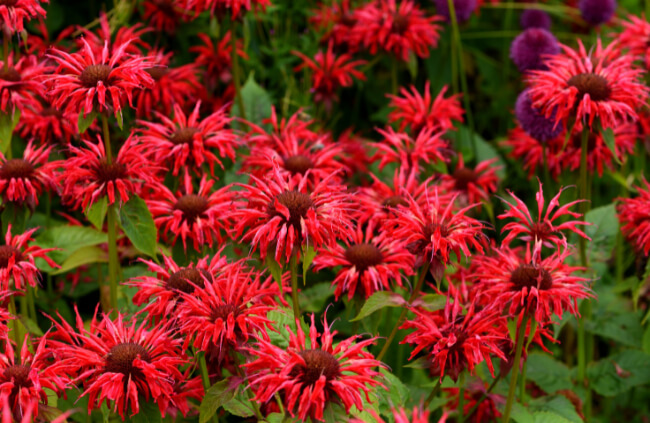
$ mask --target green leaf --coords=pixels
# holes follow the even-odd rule
[[[429,311],[435,311],[440,310],[444,308],[446,304],[447,298],[445,295],[435,294],[425,294],[420,297],[413,302],[413,306],[421,307]]]
[[[552,358],[549,354],[537,352],[533,352],[528,355],[526,378],[536,383],[541,389],[547,393],[553,393],[559,390],[572,388],[572,384],[569,375],[569,370],[565,364]]]
[[[512,420],[518,423],[535,423],[533,415],[523,406],[519,402],[515,402],[512,407],[511,416]]]
[[[300,297],[300,305],[302,311],[309,312],[320,312],[324,307],[328,300],[333,294],[333,290],[330,283],[324,282],[326,283],[319,283],[300,291],[299,295]]]
[[[120,222],[123,230],[136,249],[150,256],[155,258],[157,253],[156,249],[157,241],[157,230],[151,214],[145,202],[138,195],[134,195],[120,208]]]
[[[633,387],[647,384],[650,379],[650,355],[641,351],[635,350],[628,350],[601,360],[596,363],[589,366],[587,370],[587,376],[590,382],[590,387],[599,394],[605,396],[612,397],[622,393]]]
[[[43,336],[43,332],[36,322],[29,318],[21,315],[18,320],[22,327],[22,333],[29,333],[33,335],[39,336]]]
[[[111,412],[108,407],[106,402],[102,402],[100,409],[103,419],[103,423],[109,423]]]
[[[352,321],[358,321],[385,307],[393,307],[406,306],[406,301],[398,294],[386,291],[378,291],[366,300],[359,313]]]
[[[408,56],[407,67],[411,76],[411,79],[414,80],[416,79],[418,72],[418,63],[417,56],[411,51]]]
[[[244,109],[246,120],[257,125],[261,125],[263,120],[270,117],[271,113],[272,101],[266,90],[256,83],[252,71],[246,82],[241,88],[240,93]],[[231,108],[231,115],[234,117],[243,117],[236,100]],[[241,123],[233,121],[233,127],[237,129],[243,129]]]
[[[641,339],[643,335],[643,329],[640,323],[640,316],[638,313],[622,311],[612,311],[594,315],[591,321],[586,321],[585,328],[592,333],[613,340],[623,345],[640,348],[641,346]]]
[[[583,421],[576,411],[575,407],[571,401],[564,395],[556,395],[552,396],[545,396],[531,401],[528,408],[536,412],[542,412],[546,411],[554,413],[564,418],[573,423],[582,423]]]
[[[49,274],[55,275],[67,272],[80,266],[92,263],[104,262],[108,262],[108,253],[101,248],[94,246],[87,246],[89,247],[84,247],[77,250],[68,257],[59,268]]]
[[[571,423],[571,421],[555,413],[548,411],[541,411],[543,412],[538,412],[533,415],[534,419],[534,423]]]
[[[312,263],[314,258],[316,257],[316,253],[313,246],[306,246],[303,250],[302,265],[303,263],[303,285],[307,284],[306,283],[306,275]]]
[[[103,196],[86,210],[85,214],[88,220],[93,226],[99,230],[103,230],[103,223],[108,209],[107,198],[106,196]]]
[[[13,132],[16,126],[19,121],[21,114],[20,110],[15,109],[13,114],[5,113],[0,111],[0,151],[6,155],[10,147]]]
[[[13,202],[6,202],[4,205],[4,209],[0,217],[2,224],[2,230],[6,233],[9,224],[11,223],[12,227],[12,233],[15,234],[24,232],[26,224],[29,219],[30,212],[29,208],[22,205],[18,205]]]
[[[237,390],[232,388],[228,379],[224,379],[210,387],[207,391],[200,405],[199,412],[199,423],[205,423],[213,417],[218,409],[233,399]]]
[[[265,264],[272,276],[275,281],[278,285],[280,293],[283,294],[282,283],[282,268],[278,262],[275,259],[272,252],[267,252],[265,259]]]
[[[78,116],[78,128],[79,134],[83,134],[92,124],[98,115],[98,113],[94,110],[89,113],[84,117],[84,112],[83,107]]]
[[[43,248],[55,248],[58,249],[47,254],[58,264],[63,263],[71,254],[80,249],[86,247],[101,244],[107,242],[107,234],[89,227],[62,225],[64,226],[56,226],[45,230],[36,237],[36,244]],[[49,266],[43,259],[37,258],[36,263],[39,269],[48,272],[57,271]]]
[[[248,399],[244,400],[240,398],[238,392],[238,395],[223,405],[224,409],[230,413],[236,416],[241,417],[250,417],[254,415],[254,411],[249,405]]]
[[[622,164],[622,163],[616,151],[615,135],[613,129],[611,128],[604,129],[600,128],[601,129],[600,133],[605,143],[611,152],[613,157],[617,164]]]
[[[132,423],[162,423],[162,417],[159,408],[155,403],[147,401],[141,401],[139,404],[140,409],[138,413],[128,418]]]
[[[650,354],[650,325],[648,325],[645,329],[642,340],[642,348],[645,353]]]
[[[584,229],[585,233],[590,237],[592,241],[588,243],[588,255],[591,263],[602,263],[610,258],[616,243],[616,238],[619,228],[615,205],[610,204],[608,205],[592,209],[585,215],[585,220],[592,224]]]
[[[386,380],[383,382],[389,392],[383,390],[378,390],[380,401],[379,407],[382,412],[389,414],[392,408],[397,405],[406,404],[410,393],[408,388],[404,385],[400,379],[387,370],[382,368],[380,372]]]

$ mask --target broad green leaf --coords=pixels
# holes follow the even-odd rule
[[[546,411],[554,413],[564,418],[573,423],[582,423],[583,421],[579,414],[577,413],[574,405],[565,395],[555,395],[553,396],[544,396],[531,401],[528,408],[536,413]]]
[[[324,282],[326,283],[319,283],[300,291],[299,295],[300,297],[300,305],[302,311],[309,312],[319,312],[324,309],[326,303],[333,294],[333,290],[330,283]]]
[[[155,224],[151,214],[145,202],[138,195],[133,195],[121,208],[119,213],[121,226],[125,233],[136,249],[152,257],[156,258],[157,232]]]
[[[547,353],[533,352],[528,355],[526,377],[537,384],[542,390],[549,394],[564,389],[572,389],[572,384],[569,375],[569,370],[565,364],[555,359]]]
[[[633,312],[622,310],[618,312],[612,311],[594,315],[591,320],[586,322],[585,326],[587,331],[606,338],[614,340],[623,345],[639,348],[641,347],[641,339],[643,335],[643,329],[640,323],[640,314]]]
[[[93,246],[107,242],[107,234],[90,227],[64,225],[62,226],[56,226],[45,230],[36,237],[36,244],[43,248],[56,248],[56,250],[48,253],[49,257],[59,264],[63,263],[72,253],[84,247]],[[52,272],[57,270],[49,266],[43,259],[37,258],[36,263],[39,269],[48,272]]]
[[[83,134],[92,124],[98,115],[98,113],[94,110],[89,113],[84,117],[84,113],[83,108],[78,116],[78,128],[79,134]]]
[[[636,350],[628,350],[603,359],[594,364],[590,365],[587,370],[587,376],[590,382],[590,387],[599,394],[605,396],[612,397],[622,393],[633,387],[647,384],[650,379],[650,355],[644,352]]]
[[[246,120],[257,125],[261,125],[263,120],[270,117],[271,113],[272,101],[266,90],[256,83],[252,72],[245,83],[241,88],[240,93],[244,110],[244,114],[241,113],[238,102],[234,101],[231,111],[233,117],[241,117],[245,114]],[[233,127],[239,129],[243,129],[241,123],[233,121]]]
[[[416,79],[418,72],[418,61],[416,56],[413,52],[409,52],[407,64],[407,67],[411,76],[411,78],[413,81]]]
[[[520,403],[516,402],[513,405],[511,413],[511,419],[518,423],[535,423],[533,415],[523,406]]]
[[[585,215],[585,220],[591,224],[584,229],[585,233],[592,239],[587,243],[589,260],[593,263],[604,262],[611,257],[616,242],[616,238],[619,228],[615,205],[610,204],[605,206],[599,207],[591,210]]]
[[[642,348],[645,353],[650,354],[650,325],[647,325],[645,329],[642,340]]]
[[[199,409],[199,423],[205,423],[211,419],[219,408],[233,399],[237,390],[231,387],[228,379],[224,379],[210,387],[205,394],[205,395]]]
[[[43,336],[43,332],[36,322],[29,318],[21,315],[18,320],[21,327],[21,331],[23,334],[28,333],[38,336]]]
[[[285,419],[285,415],[283,414],[277,413],[273,413],[266,416],[267,417],[263,420],[258,420],[258,423],[281,423],[290,422],[294,420],[295,419]]]
[[[138,413],[128,418],[131,423],[162,423],[162,417],[158,405],[152,402],[140,400],[139,405],[140,409]]]
[[[404,385],[400,379],[387,370],[382,368],[380,372],[386,380],[382,382],[388,390],[387,392],[382,389],[378,391],[380,401],[379,408],[384,413],[390,413],[392,407],[402,404],[406,404],[409,397],[409,389]]]
[[[85,213],[88,220],[93,226],[99,230],[102,230],[104,221],[108,208],[107,201],[107,197],[103,196],[97,201],[89,207]]]
[[[265,259],[265,264],[279,288],[280,293],[283,294],[282,283],[282,267],[275,259],[271,251],[267,253]]]
[[[13,114],[2,112],[0,112],[0,151],[6,155],[10,147],[13,132],[16,126],[19,121],[21,114],[20,110],[15,109]]]
[[[316,256],[316,252],[312,246],[307,246],[303,250],[302,265],[303,263],[303,285],[306,285],[306,278],[307,272],[312,264],[313,260]]]
[[[444,308],[446,304],[447,298],[445,295],[435,294],[425,294],[420,297],[413,302],[413,306],[421,307],[429,311],[435,311],[440,310]]]
[[[378,291],[366,300],[359,313],[352,321],[358,321],[385,307],[393,307],[406,306],[406,301],[398,294],[386,291]]]
[[[612,128],[603,129],[599,128],[601,129],[600,133],[602,138],[612,154],[615,161],[620,165],[621,161],[616,151],[616,145],[614,132]]]
[[[63,263],[59,269],[49,273],[55,275],[67,272],[80,266],[92,263],[104,262],[108,262],[108,253],[101,248],[94,246],[87,246],[79,249],[70,255]]]
[[[54,390],[44,387],[43,390],[46,394],[47,398],[47,403],[48,407],[50,407],[57,408],[58,402],[58,396]]]
[[[250,417],[254,415],[254,411],[249,404],[250,404],[249,400],[240,398],[239,392],[238,395],[234,398],[224,404],[223,406],[225,410],[234,415],[240,417]]]
[[[571,423],[571,421],[555,413],[548,411],[541,411],[543,412],[538,412],[533,415],[534,419],[534,423]]]

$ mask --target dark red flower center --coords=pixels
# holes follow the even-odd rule
[[[279,194],[275,197],[278,202],[286,207],[289,211],[290,215],[287,222],[296,228],[300,228],[300,224],[301,218],[306,218],[308,210],[314,206],[312,199],[308,194],[303,193],[293,190],[295,191],[285,191]],[[276,209],[272,202],[268,210],[268,214],[272,217],[279,216],[285,218],[282,214],[276,210]]]
[[[284,168],[292,174],[304,174],[313,167],[313,163],[307,156],[301,155],[294,155],[284,159]]]
[[[133,366],[134,360],[139,357],[141,361],[150,362],[151,358],[149,354],[145,348],[137,343],[128,342],[124,343],[118,344],[111,348],[106,358],[105,372],[120,373],[126,376],[132,376],[135,371],[139,370]]]
[[[171,17],[176,17],[177,15],[173,2],[169,0],[156,0],[154,3],[162,13]]]
[[[167,289],[172,290],[177,290],[189,294],[193,293],[195,289],[194,285],[198,286],[202,288],[205,286],[205,282],[204,278],[211,282],[212,278],[211,274],[205,269],[189,268],[181,268],[181,269],[171,274],[166,285]]]
[[[511,273],[510,280],[514,285],[513,289],[518,290],[535,287],[541,290],[549,290],[552,286],[552,276],[547,270],[531,264],[522,264]]]
[[[404,34],[408,28],[409,24],[408,17],[402,14],[397,13],[393,17],[393,22],[391,28],[391,32],[399,34]]]
[[[596,134],[590,132],[588,138],[587,144],[587,148],[588,152],[592,151],[597,147],[598,139]],[[571,136],[571,142],[573,147],[577,149],[581,149],[582,145],[582,133],[580,132]]]
[[[341,24],[347,27],[353,27],[356,23],[356,19],[354,13],[350,12],[348,12],[342,14],[339,21],[340,23]]]
[[[105,85],[108,85],[109,78],[112,68],[105,64],[94,64],[88,66],[83,70],[79,76],[79,79],[83,85],[87,88],[95,88],[100,81]]]
[[[193,140],[193,135],[200,131],[196,128],[190,127],[180,128],[170,136],[169,141],[176,145],[185,144],[190,144]]]
[[[441,237],[447,237],[449,234],[449,229],[446,225],[442,225],[438,223],[428,223],[424,228],[424,236],[427,241],[430,241],[431,237],[439,230]]]
[[[105,159],[99,161],[99,163],[95,169],[95,173],[98,181],[104,183],[121,179],[125,177],[127,173],[127,169],[125,165],[117,162],[110,163]]]
[[[192,223],[202,216],[209,207],[208,201],[203,197],[193,194],[188,194],[179,198],[173,208],[182,211],[184,219],[188,222]]]
[[[466,191],[470,183],[475,183],[478,176],[474,170],[467,168],[462,167],[454,171],[453,176],[455,183],[454,189],[460,191]]]
[[[302,384],[313,385],[320,379],[321,375],[324,375],[328,381],[338,378],[341,374],[339,362],[333,355],[326,351],[319,349],[311,349],[298,352],[305,362],[305,365],[300,364],[295,366],[290,373],[290,377],[297,377]]]
[[[20,388],[25,387],[31,387],[32,383],[29,377],[31,367],[24,365],[17,364],[19,365],[12,365],[6,368],[3,373],[5,379],[9,380],[13,379],[14,387],[12,391],[16,391],[16,394]]]
[[[63,117],[63,113],[59,110],[56,109],[52,107],[45,107],[41,110],[40,115],[44,117],[49,117],[53,116],[54,117],[61,118]]]
[[[21,76],[19,72],[13,67],[9,67],[5,70],[3,66],[0,70],[0,79],[11,82],[18,82],[21,80]]]
[[[159,80],[168,73],[168,69],[167,67],[157,66],[158,67],[149,68],[145,70],[155,81]]]
[[[398,195],[394,195],[394,196],[389,197],[385,200],[384,201],[383,205],[386,207],[396,208],[401,205],[402,206],[407,206],[408,202],[405,200],[403,196]]]
[[[539,240],[546,240],[553,231],[552,227],[546,220],[541,222],[537,222],[532,226],[531,230],[533,237]]]
[[[352,245],[345,250],[345,257],[349,262],[355,266],[358,272],[362,272],[371,267],[381,264],[383,260],[383,256],[378,247],[368,243],[363,243]]]
[[[34,166],[29,162],[22,159],[10,159],[0,166],[0,178],[9,180],[13,178],[14,179],[27,179],[31,177],[34,173]]]
[[[24,257],[21,251],[14,247],[9,245],[2,245],[0,248],[0,270],[8,267],[10,259],[14,257],[15,262],[23,261]]]
[[[212,320],[216,322],[219,318],[220,319],[225,322],[227,321],[229,316],[232,315],[235,317],[240,314],[239,307],[233,304],[225,303],[227,304],[222,304],[215,307],[212,311]]]
[[[604,101],[610,99],[611,91],[607,79],[599,75],[592,73],[582,73],[572,77],[567,81],[567,85],[576,87],[579,91],[577,100],[581,100],[587,94],[589,94],[591,101]]]

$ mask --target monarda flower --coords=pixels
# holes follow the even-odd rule
[[[445,97],[448,86],[444,86],[434,99],[430,89],[430,82],[426,81],[424,88],[424,96],[419,93],[414,85],[410,87],[410,92],[404,87],[400,87],[399,96],[393,95],[386,95],[391,100],[389,106],[394,109],[388,115],[389,123],[399,122],[399,131],[404,132],[409,126],[411,135],[416,136],[423,128],[430,128],[436,130],[446,131],[454,128],[454,121],[462,123],[464,111],[460,104],[459,94]]]
[[[459,388],[447,388],[443,391],[448,394],[449,401],[445,404],[444,408],[450,412],[454,411],[465,416],[466,421],[473,423],[480,423],[497,421],[501,416],[498,406],[503,406],[506,398],[498,394],[489,392],[486,384],[479,380],[467,384],[463,392],[463,409],[458,411],[460,390]],[[475,412],[469,415],[472,409]]]
[[[180,346],[181,340],[173,336],[168,324],[161,324],[148,329],[145,323],[138,325],[134,319],[130,322],[119,312],[114,322],[105,314],[99,323],[94,316],[87,329],[77,313],[77,327],[75,332],[70,325],[55,323],[56,329],[54,335],[57,339],[71,339],[71,343],[55,341],[57,352],[61,357],[60,364],[78,375],[73,381],[84,390],[80,397],[88,396],[88,413],[101,407],[102,403],[107,402],[108,408],[118,413],[124,421],[125,414],[134,415],[140,411],[139,398],[155,401],[164,417],[169,397],[174,393],[174,381],[183,377],[178,368],[188,361],[181,356]]]
[[[309,20],[316,30],[325,31],[322,41],[331,41],[337,46],[349,44],[351,52],[355,50],[354,45],[350,44],[351,34],[357,20],[356,13],[351,7],[350,0],[341,0],[343,1],[328,3],[330,2],[319,3],[317,9],[313,10]]]
[[[187,5],[188,9],[192,10],[197,14],[207,11],[210,11],[211,15],[222,14],[229,10],[232,19],[236,19],[240,14],[252,10],[265,10],[266,6],[272,5],[271,4],[270,0],[197,0],[187,0]]]
[[[49,155],[53,147],[45,145],[35,148],[32,142],[29,142],[23,153],[23,158],[7,159],[0,151],[0,194],[5,202],[13,202],[20,205],[25,204],[33,211],[38,203],[38,199],[44,191],[55,187],[54,178],[54,169],[56,165],[48,160]]]
[[[299,140],[310,141],[315,143],[318,139],[322,138],[322,134],[317,133],[309,128],[313,121],[303,119],[304,115],[301,109],[287,118],[283,117],[279,119],[274,106],[272,107],[270,118],[264,120],[263,123],[272,128],[267,132],[263,127],[247,122],[247,125],[251,127],[252,131],[248,136],[247,143],[250,146],[265,146],[272,147],[284,144],[284,138],[296,137]]]
[[[625,50],[636,58],[644,63],[646,69],[650,68],[650,23],[643,18],[632,15],[628,16],[629,21],[622,21],[623,31],[619,34],[613,34],[618,41],[616,46],[620,50],[620,54],[623,55]]]
[[[308,190],[308,175],[300,179],[283,177],[277,170],[268,175],[265,180],[251,176],[254,185],[239,185],[244,189],[238,193],[247,204],[233,213],[235,237],[251,244],[252,251],[258,250],[263,259],[270,247],[274,249],[273,256],[278,263],[283,259],[288,261],[293,252],[298,252],[304,244],[316,249],[332,245],[339,239],[349,239],[352,234],[352,223],[349,215],[350,201],[346,188],[332,181],[334,174],[316,184],[312,190]]]
[[[205,395],[201,376],[191,377],[191,374],[196,370],[190,365],[185,371],[182,379],[174,380],[173,388],[174,390],[169,398],[161,397],[161,403],[166,404],[166,414],[172,415],[172,418],[177,418],[179,411],[186,418],[190,412],[190,406],[198,413],[198,407],[188,400],[194,399],[196,404],[200,404]]]
[[[560,53],[560,47],[556,38],[548,30],[537,28],[531,28],[525,30],[514,39],[510,48],[510,57],[518,68],[521,73],[532,70],[541,69],[545,70],[548,69],[546,62],[547,57]]]
[[[76,29],[83,35],[75,40],[78,48],[82,49],[85,45],[84,40],[91,47],[96,57],[103,55],[103,51],[107,46],[109,56],[113,55],[125,45],[124,53],[126,53],[122,58],[118,58],[117,61],[125,60],[132,56],[141,56],[141,50],[150,50],[151,46],[145,41],[143,36],[153,29],[140,22],[132,26],[120,25],[116,28],[111,26],[107,14],[102,11],[99,17],[99,24],[94,32],[86,27],[80,26]]]
[[[650,209],[650,184],[644,180],[644,186],[637,187],[638,191],[638,197],[634,198],[619,198],[620,203],[617,208],[618,212],[618,217],[621,224],[621,230],[638,251],[642,251],[647,256],[650,251],[650,216],[647,214]]]
[[[227,263],[226,258],[220,255],[221,250],[211,257],[207,256],[200,259],[194,264],[190,263],[187,267],[181,267],[171,257],[163,255],[163,262],[162,266],[150,261],[141,260],[148,266],[149,271],[156,274],[152,276],[138,276],[125,284],[135,287],[139,290],[133,297],[133,303],[137,306],[145,305],[142,313],[150,319],[155,317],[161,320],[175,315],[178,311],[178,304],[183,301],[180,293],[192,294],[197,287],[202,288],[206,281],[211,282]]]
[[[10,342],[7,336],[9,332],[8,323],[11,319],[12,321],[15,317],[11,313],[10,314],[6,305],[9,301],[9,296],[14,295],[14,291],[3,290],[0,286],[0,345],[4,345],[5,342]]]
[[[549,174],[557,179],[562,171],[558,158],[558,152],[564,147],[564,137],[561,135],[546,142],[540,141],[527,133],[522,127],[518,126],[510,131],[506,139],[502,143],[506,149],[510,150],[508,156],[519,162],[524,170],[528,172],[528,178],[531,178],[537,171],[539,167],[543,167],[545,162],[549,170]],[[561,130],[563,128],[557,127]]]
[[[495,193],[497,188],[498,178],[495,172],[501,167],[495,166],[496,158],[479,162],[474,168],[466,167],[463,158],[462,154],[459,154],[457,165],[455,170],[450,174],[445,174],[441,175],[439,185],[442,191],[452,193],[456,192],[460,194],[460,201],[462,205],[472,204],[489,201],[491,195]]]
[[[232,79],[231,67],[232,65],[232,51],[231,32],[227,31],[216,45],[210,36],[200,33],[196,35],[203,41],[203,45],[191,46],[188,51],[199,54],[193,62],[197,65],[206,69],[202,79],[207,82],[208,90],[213,90],[220,84],[229,84]],[[243,44],[240,40],[236,40],[237,55],[246,60],[248,57],[243,49]]]
[[[35,55],[25,55],[16,60],[13,52],[8,55],[6,67],[4,62],[0,59],[0,110],[5,113],[12,115],[16,109],[21,111],[30,107],[36,106],[40,97],[44,97],[46,90],[42,80],[46,73],[50,71],[50,67],[43,61],[39,61]],[[4,6],[0,5],[0,11]]]
[[[211,280],[204,280],[201,288],[198,285],[192,293],[180,293],[183,300],[179,305],[178,311],[180,332],[186,336],[185,345],[193,345],[196,349],[206,352],[208,359],[217,360],[220,364],[227,355],[238,351],[255,335],[259,333],[262,338],[268,341],[267,331],[272,329],[272,322],[266,316],[273,308],[274,298],[278,293],[277,287],[270,276],[263,276],[257,271],[247,267],[242,260],[226,266]]]
[[[287,326],[282,329],[288,333],[289,345],[285,350],[260,337],[256,345],[247,352],[253,357],[245,366],[249,375],[250,386],[255,395],[255,400],[263,404],[273,400],[277,393],[282,400],[285,408],[292,416],[297,416],[301,421],[312,420],[323,421],[325,408],[331,403],[341,404],[348,414],[353,404],[358,410],[363,411],[362,393],[369,402],[370,387],[383,385],[377,380],[380,375],[374,368],[384,366],[363,348],[375,343],[376,338],[356,341],[361,338],[358,334],[344,340],[333,346],[333,340],[338,331],[333,331],[325,318],[323,323],[324,331],[321,335],[316,330],[314,314],[312,315],[309,333],[309,345],[301,325],[297,323],[297,333]]]
[[[4,342],[4,349],[0,356],[0,410],[10,409],[9,421],[11,422],[11,415],[18,422],[23,421],[27,410],[31,410],[33,417],[39,416],[39,406],[48,406],[48,395],[45,388],[55,392],[61,392],[66,388],[69,381],[66,369],[58,363],[48,360],[53,351],[47,346],[47,339],[44,335],[37,344],[32,346],[30,338],[26,335],[19,357],[10,341]]]
[[[373,56],[380,49],[393,54],[402,61],[408,61],[409,54],[413,53],[422,58],[429,57],[429,48],[436,48],[441,27],[434,23],[443,19],[438,16],[426,16],[425,12],[419,8],[413,0],[376,0],[356,11],[357,22],[352,31],[352,43],[356,45],[363,45]]]
[[[346,292],[349,300],[356,296],[362,299],[366,299],[376,292],[382,290],[389,290],[393,281],[398,287],[403,287],[402,280],[413,273],[413,256],[397,241],[389,236],[375,235],[374,225],[369,224],[364,231],[359,225],[350,240],[345,242],[345,246],[338,244],[319,251],[313,262],[315,270],[340,266],[332,285],[335,286],[335,296],[337,300]]]
[[[198,190],[195,194],[192,179],[186,172],[183,179],[183,188],[175,194],[162,184],[158,184],[153,195],[145,199],[161,237],[175,244],[179,237],[182,241],[185,251],[190,240],[195,250],[200,251],[202,246],[206,244],[211,247],[215,242],[222,243],[224,239],[223,233],[229,230],[227,217],[231,214],[235,206],[233,198],[234,194],[228,186],[216,190],[212,189],[216,181],[212,179],[208,180],[205,174],[200,182]]]
[[[23,110],[19,121],[15,129],[23,139],[32,139],[39,144],[45,144],[54,145],[61,144],[66,145],[70,144],[71,140],[78,135],[78,115],[67,110],[59,110],[53,107],[48,101],[41,99]]]
[[[603,128],[615,127],[624,121],[637,118],[636,110],[646,103],[648,88],[638,80],[644,71],[633,65],[634,57],[629,55],[619,55],[617,51],[617,43],[613,42],[603,49],[600,39],[594,50],[588,53],[581,41],[577,40],[580,48],[576,51],[565,45],[560,45],[564,53],[549,57],[545,62],[549,70],[534,70],[529,72],[527,79],[533,106],[540,109],[548,117],[556,113],[556,123],[564,122],[564,126],[570,118],[592,126],[594,119],[598,118]]]
[[[172,105],[177,104],[183,105],[195,97],[200,88],[200,84],[197,77],[199,67],[192,63],[176,67],[170,67],[172,52],[166,54],[160,50],[154,50],[148,54],[155,66],[145,70],[150,74],[154,81],[153,85],[135,92],[136,114],[138,118],[152,119],[154,110],[158,111],[167,116],[171,115]]]
[[[2,29],[7,37],[7,32],[16,33],[24,31],[24,23],[38,17],[45,18],[46,12],[40,3],[49,3],[49,0],[5,0],[0,5],[0,21]]]
[[[81,208],[85,211],[101,198],[106,197],[109,205],[118,202],[126,202],[134,194],[139,194],[144,185],[151,186],[158,182],[154,174],[160,169],[151,162],[146,153],[148,146],[138,142],[136,137],[130,136],[121,147],[116,157],[110,162],[107,157],[102,139],[98,136],[97,145],[86,140],[83,147],[70,146],[71,157],[58,163],[62,169],[56,180],[62,188],[62,197],[64,202],[70,204],[76,209]]]
[[[494,377],[494,367],[490,356],[494,355],[505,360],[503,352],[498,348],[498,344],[507,333],[505,318],[501,316],[500,310],[495,307],[488,307],[478,311],[474,302],[469,304],[467,311],[463,315],[463,308],[458,300],[453,301],[449,297],[443,310],[432,312],[424,310],[412,309],[416,316],[413,320],[407,320],[400,329],[413,329],[401,343],[415,345],[410,357],[411,360],[424,351],[429,362],[432,375],[441,379],[446,375],[456,382],[461,372],[467,370],[473,374],[475,366],[485,361],[492,376]]]
[[[215,163],[223,168],[222,160],[226,158],[234,161],[237,142],[237,137],[229,126],[232,120],[223,108],[201,120],[199,113],[201,102],[198,101],[190,115],[186,116],[179,104],[173,105],[174,115],[173,120],[160,113],[155,113],[162,123],[143,121],[137,121],[142,126],[140,140],[150,150],[155,160],[168,166],[174,176],[179,176],[181,169],[190,170],[197,174],[202,174],[202,165],[207,164],[213,176]]]
[[[559,247],[550,255],[541,260],[541,243],[538,242],[534,247],[528,246],[524,255],[521,248],[513,249],[504,246],[499,249],[493,249],[493,254],[475,257],[473,265],[477,271],[474,276],[477,282],[473,287],[477,290],[476,301],[482,304],[496,304],[500,310],[504,310],[511,315],[528,315],[542,326],[552,322],[553,313],[561,319],[565,310],[578,317],[577,299],[594,297],[584,284],[588,279],[574,275],[585,268],[569,266],[565,262],[572,253],[568,248]]]
[[[142,4],[144,9],[142,19],[158,31],[164,31],[171,34],[174,34],[179,24],[188,20],[191,16],[190,12],[184,5],[185,2],[174,0],[145,0]]]
[[[337,91],[342,87],[350,87],[353,82],[353,77],[362,80],[366,80],[365,76],[355,67],[365,64],[366,60],[352,60],[352,55],[345,53],[336,56],[333,51],[334,44],[331,41],[326,52],[320,51],[316,54],[313,60],[304,54],[297,51],[291,52],[303,60],[303,63],[294,68],[296,72],[302,69],[307,68],[311,70],[311,91],[315,93],[314,100],[325,104],[326,108],[330,109],[333,103],[338,100]]]
[[[528,244],[533,245],[539,242],[548,247],[557,246],[567,246],[566,237],[564,231],[570,231],[589,240],[591,239],[578,227],[588,225],[585,221],[560,219],[561,215],[570,218],[580,218],[582,214],[569,210],[575,205],[585,200],[576,200],[561,206],[559,200],[564,188],[560,188],[559,192],[551,199],[545,212],[545,200],[541,182],[539,182],[539,190],[536,194],[536,200],[538,209],[537,220],[533,218],[526,204],[513,193],[508,191],[515,204],[504,201],[509,210],[497,217],[501,219],[512,219],[502,227],[502,233],[508,233],[501,243],[508,246],[517,237]]]
[[[51,50],[53,54],[46,55],[59,64],[54,74],[48,75],[45,79],[47,83],[52,85],[49,94],[55,108],[61,109],[68,108],[75,113],[81,113],[85,116],[93,111],[100,112],[106,112],[113,110],[115,117],[121,120],[123,104],[128,100],[128,104],[133,108],[133,93],[138,89],[152,86],[154,82],[153,78],[146,70],[155,66],[147,57],[133,56],[125,52],[132,40],[125,42],[117,46],[109,53],[109,42],[105,41],[103,49],[99,52],[94,51],[86,39],[82,37],[83,46],[80,51],[72,54],[55,48]]]
[[[35,264],[35,258],[41,258],[46,261],[48,265],[54,268],[60,267],[45,254],[56,249],[53,248],[44,249],[34,245],[27,246],[29,242],[34,241],[32,234],[39,228],[33,228],[28,230],[21,235],[11,235],[11,224],[9,224],[5,238],[5,245],[0,245],[0,291],[7,291],[11,290],[22,291],[25,289],[27,284],[33,287],[37,286],[39,271]]]
[[[442,137],[444,133],[433,128],[425,127],[416,135],[412,137],[405,133],[399,132],[395,132],[390,126],[386,130],[376,129],[383,137],[382,141],[374,144],[377,150],[374,159],[380,159],[379,166],[380,170],[389,163],[397,163],[410,169],[414,169],[419,173],[422,169],[424,164],[436,163],[441,161],[445,162],[449,162],[449,147],[447,142]]]

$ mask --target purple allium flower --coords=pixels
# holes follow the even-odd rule
[[[468,20],[471,16],[472,12],[476,9],[476,0],[453,0],[454,9],[456,14],[457,22],[464,22]],[[448,0],[434,0],[434,5],[435,3],[437,13],[442,16],[449,20],[450,16],[448,5]]]
[[[511,45],[510,56],[521,72],[530,70],[547,69],[546,65],[544,64],[545,56],[560,53],[560,48],[557,40],[549,31],[538,28],[529,28],[524,31],[514,39]]]
[[[588,23],[595,26],[608,22],[614,14],[617,6],[616,0],[579,0],[578,7],[581,12],[582,18]]]
[[[525,90],[518,96],[515,107],[515,115],[523,130],[527,132],[532,137],[541,142],[546,142],[556,137],[561,133],[562,129],[561,125],[555,126],[555,112],[548,119],[543,115],[539,109],[534,108],[528,90]]]
[[[535,9],[527,9],[522,12],[520,19],[520,24],[523,29],[534,28],[539,28],[547,30],[550,30],[552,22],[551,17],[545,12],[541,10]]]

